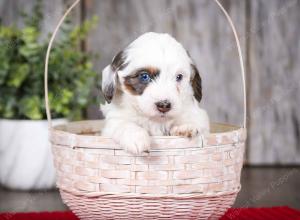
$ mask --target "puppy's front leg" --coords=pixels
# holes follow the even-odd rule
[[[140,154],[145,151],[148,151],[150,147],[150,137],[147,131],[141,127],[136,125],[136,124],[131,123],[121,127],[120,130],[123,130],[118,138],[120,144],[125,150],[134,154]]]
[[[134,123],[130,122],[112,121],[108,121],[102,133],[103,135],[107,135],[112,137],[124,150],[133,154],[140,154],[145,151],[148,151],[150,148],[150,144],[151,142],[150,137],[147,131],[141,127]]]
[[[186,111],[186,113],[181,115],[181,117],[176,120],[175,125],[171,128],[170,133],[172,135],[190,137],[188,138],[194,137],[198,135],[201,135],[209,133],[209,119],[207,114],[206,111],[200,108],[196,105],[192,107],[191,106],[190,111]]]
[[[170,134],[176,136],[182,136],[190,138],[193,137],[197,136],[197,135],[202,133],[198,127],[192,123],[184,123],[186,124],[177,125],[171,128],[173,129],[170,130]]]

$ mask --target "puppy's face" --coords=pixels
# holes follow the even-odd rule
[[[201,86],[201,79],[198,71],[184,48],[173,38],[166,34],[146,33],[134,41],[124,50],[118,53],[114,58],[111,65],[107,66],[103,71],[102,86],[103,92],[107,102],[111,102],[116,94],[123,96],[122,101],[124,105],[130,105],[135,108],[138,113],[152,119],[162,120],[175,117],[184,111],[185,103],[195,100],[200,101],[202,97]]]

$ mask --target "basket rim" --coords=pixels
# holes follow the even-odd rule
[[[111,138],[106,136],[96,135],[92,135],[90,134],[100,132],[101,126],[103,126],[104,120],[86,120],[84,121],[80,121],[70,122],[50,128],[50,140],[52,144],[57,145],[74,148],[104,149],[116,150],[123,149]],[[242,143],[246,140],[246,130],[245,128],[223,123],[213,123],[212,126],[219,127],[218,129],[225,130],[210,134],[201,135],[197,138],[190,139],[185,137],[175,136],[152,136],[151,150],[181,149],[205,147],[217,146]],[[85,131],[81,133],[80,131]]]
[[[87,137],[96,137],[94,136],[100,137],[103,139],[112,140],[112,138],[107,136],[98,135],[80,134],[72,132],[67,131],[66,132],[64,127],[68,125],[75,125],[83,123],[95,123],[100,122],[100,126],[105,120],[104,119],[101,119],[97,120],[89,120],[73,121],[62,124],[57,125],[50,128],[50,132],[59,132],[63,134],[71,134],[76,136]],[[201,136],[205,137],[209,137],[213,135],[224,134],[231,134],[229,133],[240,131],[245,132],[246,128],[241,127],[237,125],[230,124],[217,122],[214,122],[210,124],[214,126],[230,127],[233,130],[218,132],[214,132],[203,135]],[[157,139],[163,139],[161,140],[168,139],[186,139],[185,137],[179,136],[171,136],[153,135],[152,138]]]
[[[69,193],[76,196],[82,196],[88,198],[93,198],[103,196],[113,199],[128,198],[128,199],[132,198],[149,199],[164,199],[162,198],[169,199],[185,199],[206,198],[210,198],[223,196],[233,194],[237,194],[241,189],[241,184],[239,184],[239,185],[236,189],[229,191],[225,191],[208,194],[196,193],[190,193],[174,194],[176,193],[170,194],[160,194],[128,193],[120,193],[98,192],[86,192],[74,191],[67,189],[63,189],[59,187],[58,186],[60,193],[61,191]]]
[[[100,119],[96,120],[87,120],[73,121],[62,124],[57,125],[50,128],[53,131],[57,131],[74,134],[80,136],[95,136],[93,135],[84,134],[80,134],[69,132],[64,130],[66,125],[74,125],[84,123],[95,123],[100,122],[101,127],[102,125],[102,123],[106,120],[104,119]],[[208,136],[212,134],[230,133],[234,131],[240,130],[244,130],[246,129],[242,127],[237,125],[224,123],[218,122],[214,122],[210,124],[214,126],[224,126],[229,127],[233,130],[229,131],[219,132],[215,132],[204,135],[204,136]],[[175,139],[182,138],[184,137],[178,136],[169,136],[157,135],[153,135],[152,138],[161,139]],[[112,139],[111,137],[98,135],[105,139]]]

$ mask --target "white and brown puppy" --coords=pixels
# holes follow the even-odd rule
[[[198,106],[202,96],[201,79],[198,71],[188,54],[181,44],[177,42],[174,38],[167,34],[149,32],[144,34],[131,43],[127,48],[120,52],[113,58],[112,63],[105,68],[102,73],[102,90],[107,103],[101,107],[105,116],[106,120],[102,135],[111,137],[126,150],[132,153],[137,154],[150,149],[150,135],[170,135],[191,137],[209,132],[209,120],[206,112]]]

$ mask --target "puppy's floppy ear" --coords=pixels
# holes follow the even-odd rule
[[[202,98],[202,82],[199,71],[198,71],[197,67],[193,64],[191,64],[192,71],[193,71],[191,80],[191,84],[194,92],[194,95],[197,101],[200,102]]]
[[[120,51],[113,59],[111,65],[108,65],[102,72],[102,91],[107,102],[110,104],[116,91],[116,89],[117,85],[116,85],[118,77],[117,73],[119,70],[123,70],[128,64],[127,62],[126,64],[126,54],[124,51]]]
[[[102,90],[105,100],[109,103],[111,103],[111,101],[114,95],[116,87],[116,82],[115,77],[116,79],[116,74],[112,69],[111,65],[109,65],[103,69],[102,74]]]

